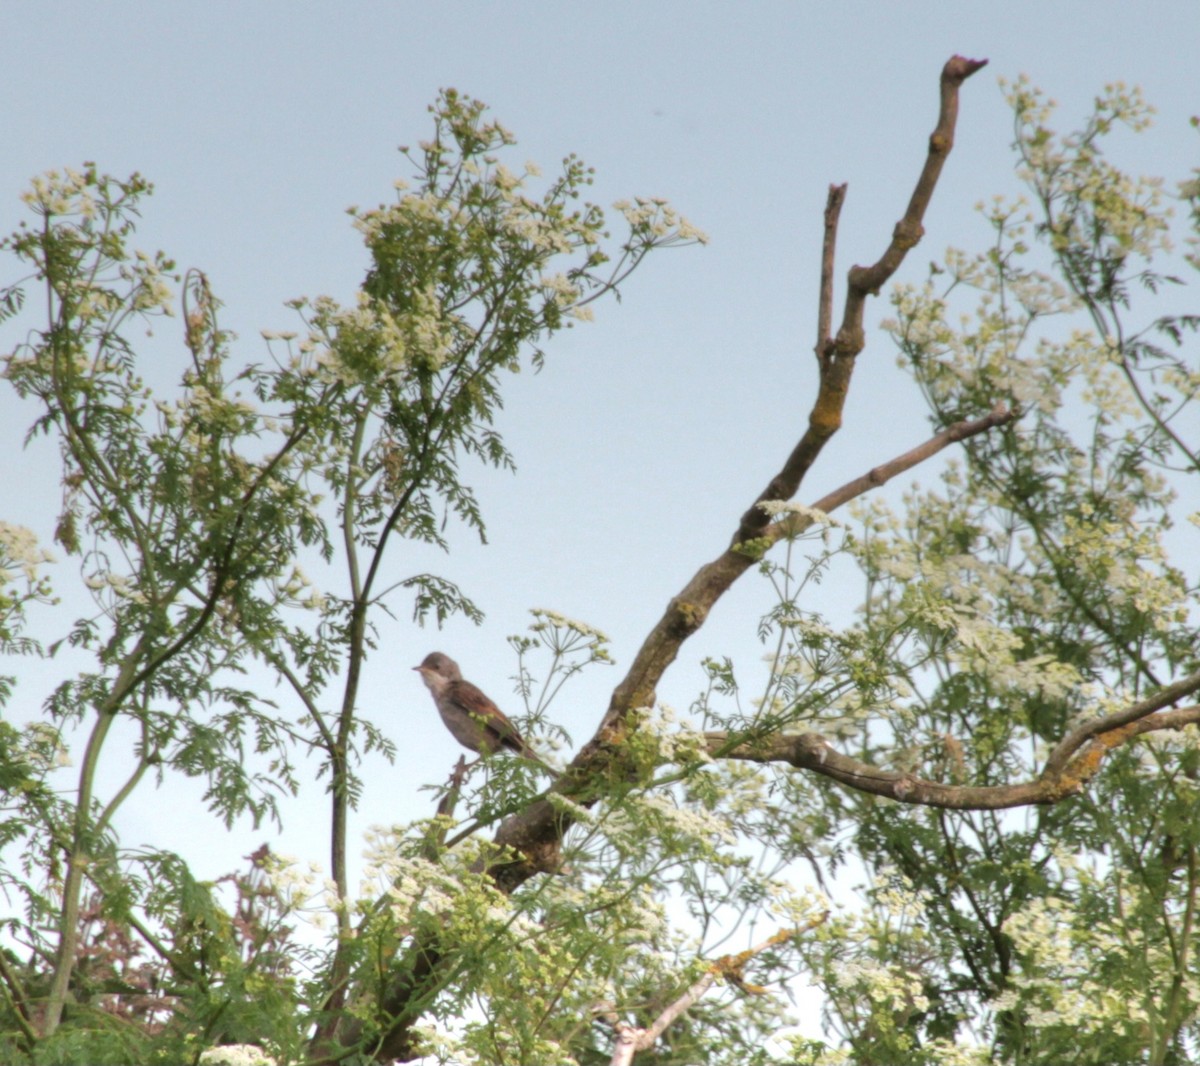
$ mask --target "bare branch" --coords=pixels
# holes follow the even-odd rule
[[[830,513],[854,499],[886,483],[894,477],[920,464],[950,445],[1007,424],[1015,418],[1015,414],[1002,405],[998,405],[987,415],[975,420],[957,422],[920,445],[888,462],[875,467],[823,497],[812,505],[813,510]],[[777,521],[764,531],[762,538],[771,544],[804,531],[813,520],[805,515],[793,514]]]
[[[656,686],[686,640],[702,626],[713,605],[755,562],[755,553],[745,550],[746,543],[766,535],[771,517],[758,504],[770,500],[789,500],[795,495],[806,472],[839,425],[854,359],[861,347],[861,329],[857,348],[847,347],[844,336],[846,318],[839,339],[819,368],[819,388],[806,431],[780,470],[743,515],[727,549],[713,561],[701,567],[683,589],[669,602],[663,615],[645,639],[623,680],[615,688],[607,711],[595,737],[584,746],[556,790],[571,792],[575,784],[583,785],[608,762],[620,744],[630,709],[655,704]],[[525,862],[504,864],[489,871],[502,891],[510,891],[534,873],[558,868],[560,841],[570,820],[544,800],[539,800],[505,821],[497,835],[497,843],[525,856]],[[941,74],[941,115],[928,149],[937,162],[927,161],[909,203],[905,222],[919,222],[952,141],[959,84],[984,63],[953,57]],[[886,280],[903,258],[894,256],[895,238],[879,263],[889,263],[885,276],[877,263],[872,276]],[[935,452],[966,430],[953,427],[926,446]],[[1000,414],[987,415],[1000,425]],[[861,299],[856,314],[861,325]]]
[[[836,751],[822,735],[816,733],[786,734],[772,733],[739,743],[724,732],[705,733],[708,751],[715,757],[736,759],[760,763],[785,762],[798,769],[810,770],[855,790],[911,804],[945,808],[978,810],[1007,808],[1051,801],[1047,783],[1038,781],[1006,786],[956,786],[926,779],[911,773],[885,770]]]
[[[809,417],[809,426],[782,467],[745,512],[725,554],[699,570],[687,587],[669,603],[665,614],[647,638],[624,679],[615,691],[602,729],[611,728],[630,708],[652,704],[656,684],[684,641],[702,625],[711,606],[753,562],[736,547],[760,536],[770,518],[758,505],[767,500],[791,500],[828,439],[839,429],[855,357],[864,348],[863,320],[865,295],[876,291],[892,275],[916,239],[894,237],[886,252],[872,268],[852,268],[843,322],[836,341],[820,364],[818,395]],[[941,74],[941,109],[938,124],[930,140],[928,157],[897,233],[919,235],[923,215],[953,140],[959,85],[985,62],[952,57]]]
[[[824,234],[821,261],[817,343],[815,349],[819,366],[823,366],[827,360],[832,343],[831,333],[833,309],[833,275],[835,258],[837,226],[847,189],[847,184],[829,186],[824,218]]]
[[[927,158],[904,216],[896,225],[890,245],[878,261],[870,267],[853,267],[849,273],[849,287],[843,321],[835,345],[839,357],[856,355],[864,345],[862,323],[866,296],[877,294],[895,272],[909,250],[917,244],[924,234],[922,221],[944,164],[953,146],[958,110],[959,90],[963,81],[985,65],[988,60],[974,60],[955,55],[947,62],[942,72],[940,87],[941,104],[938,122],[930,137]]]
[[[1139,735],[1200,723],[1200,704],[1155,714],[1154,709],[1200,689],[1200,674],[1193,674],[1153,698],[1079,728],[1069,736],[1080,736],[1077,756],[1047,765],[1036,779],[1005,786],[972,786],[947,784],[904,772],[886,770],[836,751],[821,734],[810,732],[799,734],[771,734],[740,741],[723,732],[705,733],[707,750],[713,756],[761,763],[782,762],[826,776],[852,789],[910,804],[958,810],[995,810],[1035,804],[1052,804],[1081,791],[1099,770],[1107,754]],[[1083,734],[1085,727],[1109,722],[1105,730]],[[1055,751],[1065,748],[1066,740]]]
[[[1189,725],[1200,723],[1200,704],[1193,704],[1186,707],[1162,712],[1139,720],[1134,727],[1136,736],[1153,731],[1177,730]]]
[[[660,1035],[675,1019],[693,1006],[717,979],[718,973],[711,969],[699,979],[678,999],[662,1012],[651,1027],[643,1029],[618,1021],[616,1046],[611,1061],[611,1066],[630,1066],[636,1052],[651,1048]]]
[[[618,1033],[617,1044],[610,1066],[629,1066],[635,1053],[651,1048],[667,1028],[697,1002],[719,977],[723,977],[751,994],[762,994],[765,989],[749,985],[743,980],[742,971],[746,963],[769,948],[778,946],[822,924],[829,917],[826,912],[802,927],[783,929],[761,943],[736,955],[727,955],[713,962],[704,975],[691,985],[685,993],[663,1010],[651,1025],[645,1028],[639,1028],[626,1023],[614,1022]]]

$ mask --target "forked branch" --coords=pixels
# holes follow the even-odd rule
[[[866,294],[878,292],[922,234],[922,218],[953,142],[960,84],[987,62],[954,56],[947,62],[941,76],[941,104],[938,123],[930,139],[928,156],[903,218],[897,225],[891,242],[877,263],[868,268],[854,267],[849,274],[849,289],[841,328],[835,342],[820,341],[818,394],[809,417],[809,425],[784,464],[743,515],[726,552],[702,568],[673,600],[642,646],[624,680],[616,687],[600,735],[618,728],[630,709],[654,703],[656,686],[684,642],[703,624],[711,607],[754,562],[741,547],[762,535],[770,519],[759,503],[791,500],[823,447],[841,425],[843,409],[856,356],[864,346],[863,318]],[[822,273],[832,269],[837,218],[845,186],[832,188],[826,210],[826,235],[822,255]],[[824,318],[831,295],[831,285],[822,284],[818,318]]]
[[[846,312],[836,345],[827,345],[819,364],[818,394],[805,432],[782,467],[743,515],[726,551],[701,568],[668,605],[666,611],[644,641],[623,681],[616,687],[603,721],[592,740],[583,747],[557,788],[585,799],[589,780],[603,779],[609,762],[617,757],[631,710],[654,704],[657,684],[685,641],[702,626],[711,608],[739,577],[755,565],[756,553],[748,548],[749,541],[768,544],[786,531],[770,527],[771,517],[759,504],[766,501],[790,500],[827,440],[838,427],[855,357],[862,346],[863,277],[877,287],[890,277],[912,243],[894,238],[876,265],[852,270]],[[495,867],[490,872],[500,889],[509,892],[535,873],[556,868],[560,843],[570,821],[543,799],[506,821],[497,834],[497,844],[525,856],[524,861]],[[960,82],[987,62],[952,57],[941,74],[941,110],[927,160],[897,232],[916,232],[953,139]],[[1012,415],[1000,408],[980,420],[951,427],[917,450],[863,476],[849,489],[838,490],[847,500],[956,440],[1007,422]],[[826,239],[822,254],[822,269],[833,261],[833,239],[842,194],[834,189],[826,210]],[[847,322],[858,322],[856,346],[848,343]],[[822,302],[830,299],[831,287],[822,285]],[[838,503],[826,497],[822,509],[829,510]]]

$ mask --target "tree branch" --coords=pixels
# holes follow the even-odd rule
[[[821,262],[818,313],[818,335],[815,350],[819,366],[824,366],[828,358],[832,344],[831,332],[833,309],[833,276],[835,257],[837,227],[847,188],[847,184],[829,186],[824,218],[824,233]]]
[[[986,63],[955,56],[948,61],[941,75],[941,109],[937,126],[930,139],[928,157],[903,217],[884,256],[871,268],[852,267],[842,326],[833,345],[820,365],[818,394],[809,417],[809,425],[785,463],[743,515],[725,554],[703,567],[671,602],[639,651],[625,679],[616,687],[600,733],[613,731],[632,708],[654,703],[656,685],[686,639],[700,628],[713,604],[754,561],[736,547],[760,536],[770,518],[758,505],[764,501],[790,500],[826,443],[840,427],[843,409],[856,356],[864,346],[863,320],[866,295],[879,291],[920,237],[922,218],[953,140],[960,83]]]
[[[726,955],[710,964],[704,975],[691,985],[686,992],[664,1009],[649,1027],[641,1028],[617,1021],[613,1024],[617,1031],[617,1045],[611,1060],[611,1066],[629,1066],[635,1053],[650,1049],[670,1025],[697,1002],[720,976],[751,994],[762,994],[766,989],[746,984],[741,973],[746,963],[762,952],[782,944],[822,924],[829,915],[825,912],[802,927],[783,929],[761,943],[736,955]]]
[[[947,62],[941,74],[939,120],[930,138],[926,161],[903,218],[896,225],[890,245],[877,262],[869,267],[853,266],[849,273],[849,287],[843,321],[835,343],[838,356],[856,355],[864,345],[862,325],[865,300],[868,295],[876,295],[897,269],[907,253],[924,235],[922,221],[944,164],[953,146],[958,112],[959,90],[963,81],[987,64],[987,60],[974,60],[955,55]]]
[[[757,555],[744,549],[745,542],[782,533],[769,534],[770,515],[758,505],[767,500],[791,500],[819,451],[839,425],[855,354],[862,348],[860,327],[858,348],[845,345],[845,321],[862,321],[862,300],[853,315],[848,311],[836,347],[819,366],[819,390],[805,433],[781,469],[744,514],[728,548],[717,559],[703,566],[669,603],[664,614],[645,639],[624,679],[615,688],[605,715],[594,737],[581,750],[556,789],[570,793],[593,777],[603,777],[605,767],[621,744],[630,710],[655,704],[656,686],[686,640],[702,626],[712,606],[756,561]],[[523,862],[510,862],[489,871],[502,891],[511,891],[534,873],[557,868],[560,839],[571,821],[544,800],[536,800],[524,811],[506,820],[497,833],[497,844],[523,854]],[[929,147],[937,161],[927,161],[900,226],[918,226],[953,138],[958,85],[984,63],[953,56],[941,75],[941,114]],[[930,455],[956,439],[1011,417],[997,410],[980,422],[950,427],[924,446]],[[876,286],[893,273],[908,246],[895,255],[896,239],[871,271]],[[911,452],[883,468],[889,477],[919,460]],[[833,222],[837,209],[827,207],[827,221]],[[874,471],[864,477],[884,477]]]
[[[1200,690],[1200,674],[1194,674],[1149,700],[1080,727],[1068,736],[1079,737],[1077,757],[1050,761],[1036,779],[1004,786],[974,786],[950,785],[920,777],[912,773],[886,770],[836,751],[821,734],[810,732],[798,734],[767,734],[736,743],[726,731],[705,733],[707,751],[714,756],[761,763],[782,762],[826,776],[852,789],[910,804],[961,810],[994,810],[1037,804],[1052,804],[1081,791],[1099,770],[1107,753],[1141,734],[1200,723],[1200,704],[1154,714],[1158,706]],[[1065,740],[1055,750],[1055,754],[1067,744]],[[1105,724],[1101,731],[1088,728]]]
[[[1200,670],[1179,681],[1162,689],[1153,696],[1119,712],[1086,721],[1071,730],[1056,746],[1048,757],[1043,774],[1054,774],[1060,772],[1067,764],[1073,754],[1087,741],[1099,735],[1145,719],[1149,715],[1195,692],[1200,689]]]
[[[954,423],[922,444],[850,481],[812,504],[812,510],[829,513],[858,497],[886,483],[897,475],[915,467],[947,447],[1013,421],[1015,414],[1000,403],[988,414],[978,419]],[[770,525],[759,538],[772,545],[782,539],[799,535],[814,521],[810,515],[791,514]]]

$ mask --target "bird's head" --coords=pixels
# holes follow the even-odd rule
[[[433,652],[426,656],[422,663],[413,669],[421,674],[423,680],[429,685],[432,679],[439,684],[444,684],[462,679],[461,672],[456,662],[445,654],[438,652]]]

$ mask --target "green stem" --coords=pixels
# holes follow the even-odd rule
[[[81,771],[71,844],[63,890],[63,901],[59,921],[59,941],[54,973],[43,1024],[43,1035],[47,1037],[53,1034],[60,1024],[76,959],[79,937],[79,915],[83,881],[90,858],[88,841],[91,836],[89,815],[100,752],[115,716],[101,709],[86,748]]]
[[[7,992],[7,997],[11,1005],[11,1013],[24,1038],[24,1045],[30,1051],[37,1042],[37,1035],[30,1023],[28,1005],[29,997],[21,986],[3,951],[0,951],[0,977]]]

